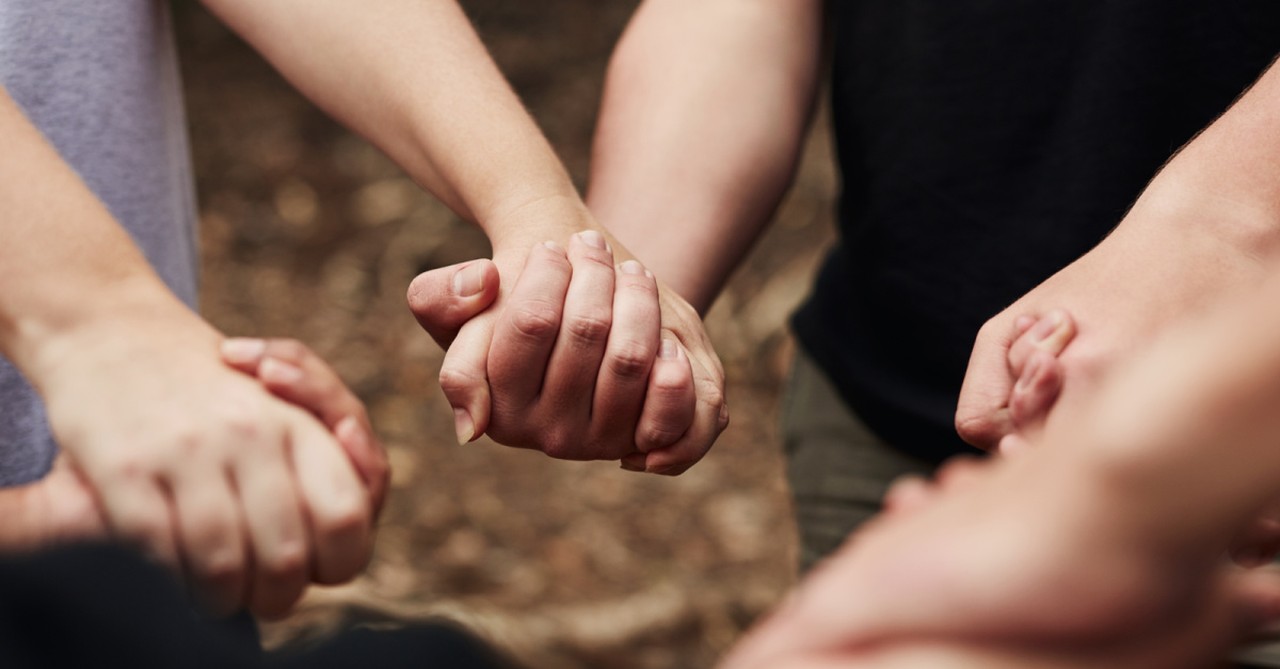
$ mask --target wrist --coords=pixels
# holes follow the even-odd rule
[[[573,234],[587,230],[596,230],[606,234],[602,227],[598,225],[580,198],[575,194],[554,194],[513,201],[502,206],[493,208],[491,213],[481,218],[479,223],[488,235],[493,246],[495,256],[515,253],[524,254],[535,244],[550,241],[565,245]],[[610,238],[610,242],[616,247],[616,241]]]
[[[12,349],[14,362],[48,401],[47,388],[58,378],[78,375],[81,361],[92,361],[116,355],[125,358],[138,355],[137,347],[151,348],[159,338],[169,337],[180,347],[198,346],[203,339],[215,347],[221,336],[156,279],[148,276],[118,282],[107,288],[93,292],[92,298],[60,299],[60,307],[24,321],[23,334]]]

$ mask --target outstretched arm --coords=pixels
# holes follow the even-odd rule
[[[690,373],[696,410],[671,442],[643,457],[649,470],[677,474],[698,460],[723,428],[723,373],[694,311],[679,296],[625,262],[633,256],[594,221],[550,147],[501,76],[454,0],[383,0],[355,3],[332,0],[284,0],[267,3],[245,0],[205,0],[206,5],[263,53],[285,76],[322,107],[383,149],[422,185],[484,230],[493,244],[502,293],[492,309],[469,322],[454,339],[441,372],[442,386],[454,409],[460,442],[487,432],[500,442],[534,447],[564,457],[583,459],[636,452],[636,424],[649,373],[664,336],[677,345]],[[614,328],[615,287],[636,284],[631,294],[657,305],[657,316]],[[410,303],[421,308],[420,283],[410,291]],[[520,290],[520,301],[506,297]]]
[[[734,653],[725,667],[890,666],[915,666],[905,659],[923,653],[965,666],[965,658],[1022,658],[1011,666],[1097,667],[1210,666],[1235,641],[1277,616],[1280,587],[1274,572],[1228,569],[1223,557],[1233,536],[1271,499],[1280,483],[1280,381],[1280,311],[1280,258],[1271,257],[1266,285],[1231,296],[1229,305],[1179,322],[1132,359],[1105,372],[1096,393],[1066,398],[1028,448],[1015,457],[946,470],[926,500],[903,484],[890,493],[891,512],[856,536],[799,588],[799,592]]]
[[[646,0],[635,14],[611,61],[595,140],[588,203],[595,216],[660,277],[704,313],[765,224],[792,181],[814,104],[822,52],[822,2],[818,0],[706,0]]]
[[[1256,284],[1265,270],[1259,259],[1280,246],[1280,68],[1273,65],[1236,103],[1172,159],[1154,179],[1108,239],[988,321],[978,333],[955,418],[960,435],[976,446],[992,448],[1013,429],[1007,399],[1015,376],[1006,363],[1008,349],[1016,335],[1015,320],[1022,316],[1039,316],[1061,307],[1074,317],[1079,333],[1061,358],[1065,371],[1064,395],[1090,391],[1102,371],[1179,316]]]
[[[348,579],[361,569],[371,550],[371,514],[367,493],[331,435],[311,417],[269,396],[259,385],[223,365],[217,354],[221,335],[180,302],[155,275],[129,237],[6,93],[0,90],[0,132],[6,147],[0,154],[0,348],[36,386],[47,404],[50,423],[61,447],[92,487],[108,529],[208,588],[220,605],[247,605],[264,614],[283,613],[313,578],[330,582]]]

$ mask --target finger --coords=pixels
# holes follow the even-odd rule
[[[255,614],[270,618],[284,615],[300,597],[306,585],[311,567],[310,546],[299,493],[283,445],[245,450],[244,457],[234,460],[231,472],[248,536],[250,573],[246,598],[250,608]]]
[[[385,502],[390,479],[390,467],[385,451],[370,428],[357,417],[349,417],[339,422],[334,429],[334,435],[348,456],[367,487],[374,518],[379,516]]]
[[[224,339],[220,345],[220,353],[224,363],[244,373],[256,376],[267,346],[266,340],[258,338],[235,337]]]
[[[1061,390],[1064,376],[1062,366],[1058,359],[1049,351],[1041,350],[1035,352],[1026,364],[1011,394],[1009,404],[1009,414],[1015,429],[1026,429],[1044,420],[1057,399]]]
[[[980,479],[985,464],[976,458],[962,455],[950,458],[938,470],[935,476],[935,486],[938,492],[951,492],[964,489],[972,485]]]
[[[1031,443],[1021,435],[1015,432],[1007,435],[1001,439],[997,447],[997,453],[1002,457],[1017,457],[1031,449]]]
[[[610,271],[616,273],[617,289],[613,296],[614,323],[599,371],[592,411],[592,433],[599,439],[615,439],[621,431],[629,451],[637,445],[641,434],[642,417],[652,373],[661,368],[665,383],[673,375],[672,366],[689,366],[688,361],[658,363],[654,357],[659,354],[661,313],[655,278],[639,262],[629,259]],[[674,443],[674,439],[659,439],[661,447]],[[657,397],[654,402],[667,402],[666,397]]]
[[[369,497],[348,459],[329,433],[307,416],[299,416],[290,422],[290,440],[292,465],[309,528],[314,558],[312,576],[318,583],[337,584],[349,580],[365,567],[370,556],[372,541],[372,513]]]
[[[644,399],[643,409],[635,432],[635,445],[642,452],[649,452],[677,443],[693,424],[697,400],[694,389],[691,365],[682,348],[673,337],[665,336],[660,346],[659,355],[650,374],[647,394]]]
[[[580,426],[579,434],[585,431],[592,408],[592,399],[596,390],[596,379],[615,325],[613,309],[615,280],[612,254],[603,235],[595,231],[586,231],[572,236],[567,253],[572,271],[564,304],[562,324],[549,361],[544,385],[538,401],[563,428],[568,424]]]
[[[1008,352],[1018,332],[1014,325],[998,316],[985,324],[978,333],[966,372],[957,406],[955,427],[960,437],[973,446],[986,450],[994,449],[1002,437],[1014,430],[1006,405],[1015,379],[1009,373]]]
[[[622,456],[620,463],[620,467],[625,470],[635,472],[645,472],[645,466],[646,454],[637,452]]]
[[[672,476],[681,474],[701,459],[709,449],[722,430],[721,425],[725,424],[723,395],[722,386],[711,373],[694,364],[695,390],[697,399],[693,424],[681,439],[671,446],[647,453],[646,472]],[[692,358],[686,349],[685,356]]]
[[[99,495],[109,528],[112,534],[124,542],[134,546],[150,559],[178,573],[182,572],[183,567],[174,533],[175,527],[171,501],[159,483],[151,478],[133,478],[127,475],[100,480]]]
[[[316,356],[309,353],[297,362],[303,367],[277,359],[269,346],[267,354],[259,368],[259,376],[266,387],[279,397],[313,413],[337,436],[338,428],[345,425],[346,438],[339,441],[374,498],[381,500],[385,493],[386,476],[388,472],[386,456],[371,426],[364,406],[328,366]]]
[[[542,387],[547,363],[560,327],[565,299],[572,271],[564,250],[552,242],[537,245],[530,251],[524,269],[498,317],[488,358],[488,376],[493,393],[495,416],[522,412],[534,401]]]
[[[429,271],[418,275],[411,283],[407,292],[408,305],[418,322],[441,347],[447,349],[456,337],[459,330],[466,322],[478,315],[494,303],[499,294],[500,278],[496,267],[491,260],[480,259]]]
[[[1009,366],[1012,374],[1016,377],[1021,375],[1026,363],[1038,352],[1044,352],[1053,357],[1060,355],[1076,334],[1075,322],[1066,311],[1056,308],[1035,321],[1033,325],[1017,336],[1009,351]]]
[[[899,515],[912,513],[924,507],[936,497],[934,486],[921,476],[907,475],[896,480],[887,491],[883,500],[884,512]]]
[[[218,462],[199,462],[173,472],[171,486],[180,549],[188,578],[197,585],[197,590],[207,597],[209,605],[217,612],[229,613],[243,605],[246,586],[246,540],[241,522],[240,506],[233,492],[228,475],[209,475],[219,469]]]
[[[464,325],[447,351],[442,362],[439,380],[442,390],[454,413],[456,435],[459,444],[466,444],[484,434],[488,429],[492,403],[487,369],[488,359],[496,318],[494,314],[488,313],[473,319]]]
[[[331,367],[304,345],[294,340],[272,340],[267,343],[266,351],[258,369],[258,378],[275,395],[316,415],[330,430],[343,418],[363,413],[363,404],[346,386]]]

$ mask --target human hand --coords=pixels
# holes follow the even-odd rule
[[[1233,571],[1199,552],[1173,551],[1114,520],[1117,513],[1096,485],[1084,485],[1057,465],[1030,453],[1026,457],[983,463],[970,459],[945,466],[935,484],[911,479],[894,486],[886,501],[887,511],[812,573],[789,599],[730,654],[722,669],[841,667],[1171,667],[1206,667],[1235,641],[1276,618],[1280,584],[1273,573]]]
[[[1057,309],[1069,314],[1074,321],[1074,340],[1059,358],[1066,385],[1063,392],[1089,394],[1109,367],[1146,342],[1168,324],[1215,302],[1219,296],[1256,284],[1265,271],[1259,257],[1213,226],[1204,224],[1205,219],[1228,219],[1235,215],[1215,202],[1216,209],[1172,203],[1161,189],[1153,189],[1141,198],[1117,230],[1097,247],[1051,277],[984,324],[976,339],[957,407],[956,426],[960,436],[973,445],[990,450],[1015,430],[1008,402],[1018,374],[1008,363],[1013,342],[1020,336],[1015,322],[1021,317],[1040,318]]]
[[[1038,319],[1023,317],[1014,322],[1018,335],[1009,349],[1009,372],[1017,380],[1012,389],[1006,409],[1011,431],[1000,440],[997,451],[1001,456],[1016,456],[1028,450],[1037,442],[1062,386],[1065,371],[1058,357],[1070,342],[1074,327],[1069,315],[1058,309]],[[1237,534],[1230,548],[1230,554],[1236,563],[1245,567],[1257,567],[1270,563],[1280,551],[1280,498],[1261,511],[1256,518]],[[920,481],[906,481],[895,487],[895,494],[886,499],[887,508],[910,508],[931,497],[926,491],[938,486],[924,486]],[[967,461],[956,458],[941,470],[936,478],[943,482],[958,478],[968,478],[971,465]]]
[[[223,361],[232,367],[254,377],[275,395],[315,415],[333,434],[362,478],[369,493],[374,517],[379,515],[386,498],[390,472],[386,454],[371,425],[365,406],[327,363],[302,342],[292,339],[231,338],[223,341],[220,349]]]
[[[478,261],[421,274],[409,288],[409,303],[420,323],[447,351],[440,382],[458,417],[459,441],[466,442],[485,432],[502,444],[536,449],[563,459],[622,459],[624,468],[678,475],[702,457],[728,421],[723,406],[723,373],[694,311],[633,260],[614,266],[612,248],[601,234],[591,231],[572,235],[567,252],[552,244],[537,244],[525,254],[497,248],[494,262]],[[500,284],[513,287],[500,299]],[[476,317],[497,298],[497,306]]]
[[[285,614],[310,581],[334,583],[350,579],[365,565],[371,550],[371,505],[363,485],[333,437],[312,416],[273,397],[255,380],[226,366],[218,357],[219,334],[172,299],[150,295],[113,298],[110,317],[83,324],[46,343],[33,363],[34,377],[48,407],[51,426],[68,459],[94,489],[111,534],[136,545],[157,560],[186,574],[216,609],[246,606],[262,616]]]

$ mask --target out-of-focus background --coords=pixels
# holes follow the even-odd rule
[[[776,223],[706,319],[728,373],[733,423],[706,460],[675,480],[626,472],[611,463],[568,463],[482,441],[462,447],[454,443],[451,414],[436,383],[442,353],[415,323],[404,305],[405,288],[416,273],[488,254],[485,238],[415,186],[379,152],[335,124],[291,89],[252,51],[192,3],[176,3],[200,199],[204,272],[202,302],[206,315],[228,334],[297,337],[326,357],[367,404],[395,468],[391,498],[382,520],[375,558],[366,575],[347,587],[314,590],[291,618],[264,627],[267,643],[308,642],[343,624],[447,617],[476,628],[534,668],[667,669],[710,667],[752,620],[773,605],[794,581],[794,534],[776,423],[791,345],[784,321],[806,290],[828,236],[834,182],[824,122],[817,123],[799,178]],[[583,188],[591,136],[607,58],[636,3],[632,0],[465,0],[464,4],[494,56]]]

